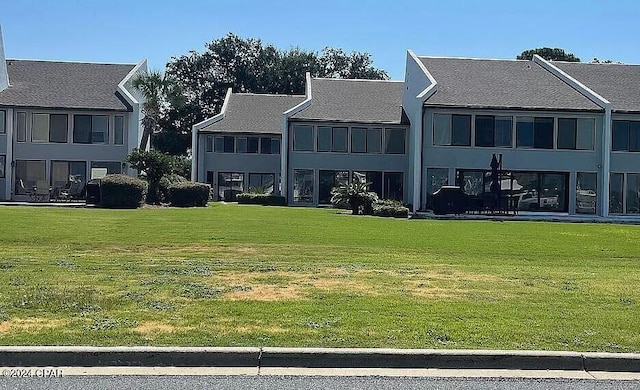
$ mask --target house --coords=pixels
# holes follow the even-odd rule
[[[288,204],[317,206],[328,203],[332,186],[352,180],[366,180],[380,197],[397,199],[412,205],[415,211],[428,209],[431,204],[431,195],[443,185],[457,185],[473,198],[481,198],[490,192],[492,177],[489,167],[493,154],[501,155],[503,175],[499,186],[514,208],[523,211],[603,215],[640,213],[640,69],[639,65],[593,64],[550,62],[536,56],[531,60],[498,60],[417,56],[408,50],[405,81],[344,80],[307,78],[305,95],[279,107],[268,104],[270,95],[253,95],[253,105],[245,112],[239,104],[225,118],[246,137],[258,137],[261,131],[252,130],[256,122],[269,122],[272,136],[281,138],[280,165],[268,168],[281,178],[280,186],[272,191],[286,196]],[[221,121],[222,114],[193,127],[193,149],[199,157],[194,160],[194,179],[219,185],[220,179],[206,174],[233,162],[245,172],[260,170],[264,163],[219,151],[224,148],[224,126],[212,128],[211,121]],[[231,185],[236,193],[249,187],[246,177],[232,176],[231,181],[242,179],[243,187]],[[212,130],[218,133],[218,140],[209,137]]]
[[[52,197],[81,198],[84,186],[88,180],[110,173],[128,173],[129,169],[123,162],[128,153],[137,146],[140,139],[141,98],[130,85],[130,81],[136,74],[146,71],[146,60],[136,64],[112,64],[6,59],[0,30],[0,200],[32,200],[36,198],[48,199]]]

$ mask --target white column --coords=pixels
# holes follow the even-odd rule
[[[11,195],[13,187],[13,172],[14,168],[13,155],[13,149],[14,109],[6,109],[6,128],[5,132],[6,140],[5,175],[5,194],[4,198],[11,201]]]

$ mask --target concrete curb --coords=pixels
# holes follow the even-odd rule
[[[0,366],[7,367],[70,366],[83,367],[122,366],[155,367],[258,367],[341,368],[467,369],[502,369],[625,372],[640,372],[640,354],[590,353],[551,351],[460,350],[412,349],[326,348],[278,348],[274,347],[220,348],[198,347],[187,348],[177,347],[81,347],[35,346],[0,346]]]

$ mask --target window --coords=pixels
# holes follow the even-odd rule
[[[226,173],[222,172],[218,174],[218,199],[226,201],[236,201],[236,196],[244,191],[244,173]]]
[[[351,153],[381,153],[381,137],[382,129],[372,128],[374,129],[355,127],[351,131]]]
[[[330,204],[332,195],[331,194],[331,190],[335,187],[337,187],[348,183],[349,173],[348,171],[339,171],[319,170],[319,193],[318,204]]]
[[[108,143],[109,116],[92,116],[92,124],[91,143]]]
[[[213,152],[213,136],[209,135],[207,135],[205,139],[205,151],[208,152]]]
[[[612,130],[612,150],[617,151],[623,151],[640,152],[640,121],[626,121],[614,120]]]
[[[2,134],[6,133],[6,111],[2,110],[0,110],[0,134]]]
[[[293,151],[314,151],[313,142],[313,128],[310,126],[293,126]]]
[[[405,154],[405,142],[406,144],[405,135],[405,129],[385,129],[385,153],[390,154]]]
[[[33,114],[32,121],[31,142],[49,142],[49,114]]]
[[[560,149],[585,150],[593,150],[594,146],[595,123],[593,119],[558,118],[557,148]]]
[[[49,132],[49,142],[62,143],[66,143],[68,138],[68,115],[56,114],[50,115]]]
[[[593,173],[577,172],[576,193],[576,213],[587,214],[596,214],[597,198],[597,174]]]
[[[109,117],[104,115],[74,115],[73,143],[89,144],[96,143],[107,143],[108,141]]]
[[[318,127],[317,152],[347,152],[347,147],[348,129],[345,127]]]
[[[471,115],[434,114],[434,145],[471,146]]]
[[[517,147],[526,148],[530,148],[553,149],[554,118],[545,117],[518,117],[516,123],[516,131]]]
[[[274,180],[275,174],[271,174],[249,173],[249,191],[252,192],[267,194],[274,194]]]
[[[296,202],[313,203],[314,181],[314,171],[305,169],[295,169],[293,177],[293,201]]]
[[[383,173],[380,171],[352,171],[352,181],[356,182],[367,182],[371,183],[369,186],[369,191],[375,192],[379,198],[384,198],[383,193]]]
[[[475,146],[484,147],[511,147],[512,143],[512,117],[483,116],[479,115],[475,117]]]
[[[122,162],[108,162],[92,161],[91,164],[91,179],[101,178],[108,174],[118,174],[122,173]]]
[[[63,189],[72,190],[72,184],[76,184],[73,187],[77,193],[73,197],[80,195],[86,183],[86,162],[82,161],[51,161],[51,187],[53,187],[53,193],[59,194]]]
[[[206,171],[206,183],[211,185],[212,187],[214,183],[214,171]]]
[[[399,201],[403,201],[403,172],[384,172],[384,197],[387,199],[391,199]]]
[[[260,154],[280,154],[280,140],[277,138],[272,138],[264,137],[260,139]]]
[[[256,154],[258,153],[259,142],[259,138],[257,137],[248,137],[247,140],[247,153]]]
[[[634,173],[628,173],[627,176],[626,209],[626,213],[636,214],[640,213],[640,174]]]
[[[27,121],[25,112],[18,112],[17,115],[17,131],[16,138],[17,142],[26,142],[26,121]]]
[[[245,137],[241,138],[237,138],[236,141],[236,153],[247,153],[247,138],[243,138]]]
[[[29,193],[40,184],[47,183],[45,160],[16,160],[15,169],[15,194],[20,195],[24,195]]]
[[[610,186],[609,190],[610,200],[610,205],[609,205],[611,213],[623,213],[623,208],[624,174],[620,173],[610,173]]]
[[[124,117],[122,116],[115,116],[114,121],[114,144],[117,145],[123,145],[124,143]]]
[[[234,153],[234,149],[235,139],[233,136],[216,136],[215,141],[214,148],[215,152],[226,153]]]
[[[448,168],[427,168],[426,173],[426,208],[433,208],[433,194],[437,191],[443,186],[448,185]]]
[[[6,157],[5,155],[4,155],[0,155],[0,178],[5,178]]]

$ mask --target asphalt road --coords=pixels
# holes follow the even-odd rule
[[[376,389],[400,389],[404,390],[423,389],[462,389],[485,390],[511,389],[534,390],[573,389],[578,390],[603,389],[607,390],[640,389],[640,381],[620,381],[573,379],[474,378],[435,378],[413,377],[382,377],[376,376],[356,377],[258,376],[97,376],[71,377],[57,378],[0,378],[0,389],[37,389],[60,390],[113,389],[131,389],[150,390],[163,389],[167,390],[180,389],[252,390],[261,389],[306,389],[315,390],[354,389],[363,390]]]

